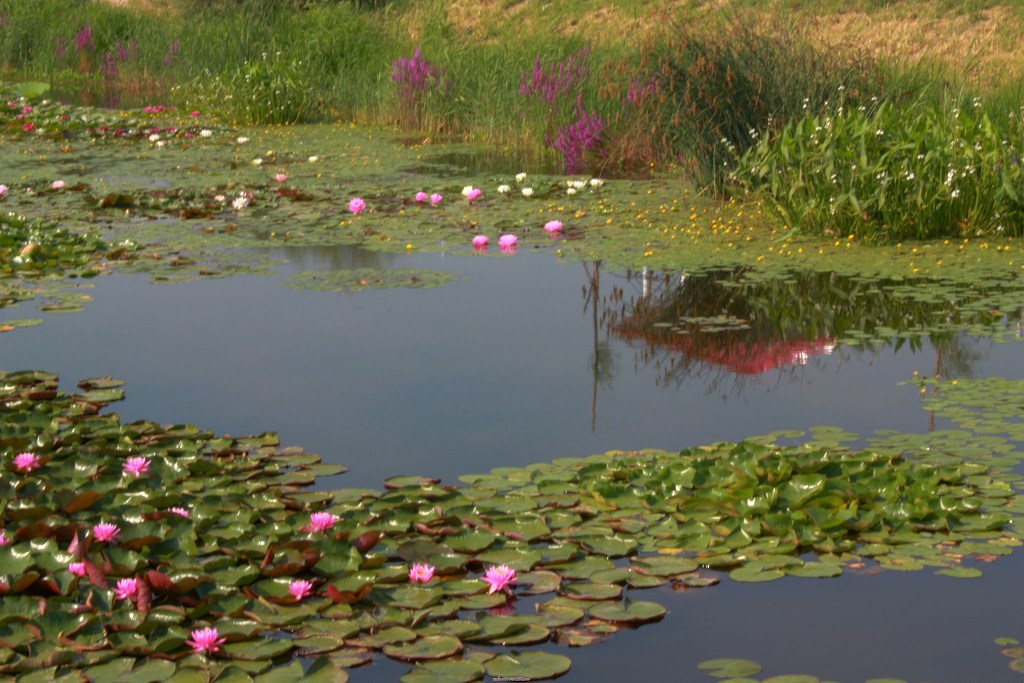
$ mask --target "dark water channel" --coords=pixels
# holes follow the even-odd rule
[[[831,283],[808,280],[805,287],[831,314],[816,316],[803,309],[769,321],[723,294],[733,285],[679,274],[627,274],[525,251],[514,256],[406,255],[337,248],[280,251],[280,274],[152,286],[141,276],[99,277],[85,313],[47,316],[45,325],[3,335],[0,368],[57,371],[68,389],[80,378],[109,374],[127,381],[127,400],[114,408],[125,418],[190,423],[234,436],[276,430],[283,440],[351,468],[322,486],[379,488],[384,478],[400,474],[433,475],[455,484],[459,475],[615,449],[676,448],[790,429],[832,424],[868,437],[880,429],[923,432],[936,425],[922,407],[916,387],[897,384],[917,373],[1018,378],[1024,375],[1024,345],[956,334],[864,351],[836,342],[855,326],[827,296]],[[937,682],[1020,680],[992,640],[1001,636],[1024,638],[1020,552],[985,567],[982,579],[960,580],[923,571],[844,576],[826,580],[788,578],[768,584],[723,584],[682,594],[660,589],[647,593],[671,611],[663,622],[618,634],[602,644],[567,652],[574,664],[565,681],[619,681],[643,674],[655,680],[708,681],[695,664],[714,657],[745,657],[765,665],[765,675],[804,673],[846,682],[888,677]],[[456,272],[460,278],[437,289],[348,292],[299,291],[279,284],[293,270],[409,266]],[[409,667],[381,659],[350,674],[355,681],[395,680]],[[906,313],[912,326],[939,312],[924,308]],[[891,324],[878,308],[878,325]]]

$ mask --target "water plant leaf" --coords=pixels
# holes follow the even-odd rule
[[[751,660],[743,659],[738,659],[718,658],[720,659],[705,660],[698,664],[697,668],[716,678],[731,678],[748,676],[760,673],[762,669],[761,665]]]
[[[402,683],[470,683],[478,680],[483,676],[484,668],[480,663],[469,660],[447,660],[435,662],[425,662],[416,666],[401,677]]]
[[[442,659],[450,657],[462,651],[462,643],[458,638],[448,635],[433,635],[419,638],[407,644],[387,645],[383,647],[382,652],[389,657],[404,661],[416,661]]]
[[[542,680],[556,677],[567,672],[571,665],[571,661],[565,656],[542,652],[515,652],[511,654],[497,656],[483,663],[487,675],[495,678],[517,676],[526,677],[532,680]]]

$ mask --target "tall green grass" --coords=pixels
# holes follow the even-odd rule
[[[907,102],[886,102],[872,111],[863,106],[851,107],[841,99],[828,110],[793,121],[742,155],[730,180],[742,188],[766,197],[793,227],[836,236],[854,235],[878,241],[1024,234],[1024,171],[1020,162],[1024,146],[1024,107],[991,116],[982,99],[961,94],[937,99],[926,96]]]

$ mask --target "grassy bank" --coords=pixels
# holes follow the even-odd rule
[[[837,102],[872,117],[884,103],[895,119],[948,118],[953,101],[976,101],[1006,159],[1017,156],[1020,131],[1014,122],[1024,60],[1015,58],[1024,9],[1019,3],[927,1],[834,3],[677,0],[559,3],[440,0],[365,2],[234,0],[109,0],[68,7],[54,0],[0,0],[0,62],[7,80],[40,79],[99,103],[132,94],[219,116],[226,123],[282,124],[321,120],[341,120],[413,131],[427,139],[457,139],[530,147],[573,172],[634,173],[653,164],[680,166],[701,186],[721,195],[750,191],[765,193],[791,224],[818,230],[849,227],[824,226],[792,196],[778,196],[778,179],[789,173],[776,164],[774,190],[759,181],[767,159],[773,155],[789,163],[789,149],[777,148],[788,125],[792,131],[833,110]],[[948,211],[943,235],[1001,229],[1020,234],[1015,221],[977,219],[1001,203],[991,198],[970,216]],[[1006,198],[1024,189],[1005,163],[980,182],[997,182]],[[896,216],[874,235],[906,238],[899,232],[925,216]],[[891,176],[884,147],[870,165]],[[855,196],[850,206],[867,221],[877,220]],[[757,146],[761,161],[749,161]],[[891,137],[896,146],[914,143]],[[921,196],[939,196],[936,187]],[[1004,206],[1000,218],[1015,212]]]

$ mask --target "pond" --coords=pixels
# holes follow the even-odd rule
[[[620,450],[681,448],[767,435],[779,443],[894,444],[906,434],[922,435],[915,445],[969,449],[991,435],[963,434],[963,421],[925,408],[936,389],[919,380],[1024,379],[1020,279],[952,282],[876,275],[868,278],[802,266],[765,274],[748,263],[709,264],[707,254],[674,254],[676,265],[643,267],[569,248],[581,234],[554,240],[524,231],[518,252],[473,252],[464,238],[486,223],[515,225],[508,208],[485,216],[418,218],[416,230],[387,232],[410,247],[381,250],[379,225],[349,243],[333,243],[309,227],[293,247],[269,237],[285,229],[299,232],[313,216],[346,220],[319,202],[267,204],[248,231],[245,216],[210,210],[203,234],[231,240],[202,252],[193,236],[184,248],[169,235],[188,223],[177,196],[165,212],[155,194],[179,179],[223,189],[228,170],[201,171],[215,153],[194,150],[174,176],[154,148],[141,151],[131,168],[113,165],[120,151],[103,148],[58,159],[61,174],[77,170],[114,198],[108,212],[82,213],[78,195],[54,194],[38,214],[104,226],[112,243],[127,235],[142,243],[159,229],[175,255],[190,249],[224,269],[216,279],[112,262],[111,274],[63,283],[90,297],[81,313],[39,313],[45,323],[4,333],[1,371],[36,369],[59,373],[67,390],[81,377],[112,376],[126,381],[126,400],[109,407],[127,421],[189,424],[236,436],[275,431],[285,445],[296,445],[350,471],[318,479],[316,489],[377,488],[396,475],[420,475],[458,486],[465,475]],[[965,561],[984,570],[980,578],[964,579],[921,571],[880,571],[871,562],[830,579],[784,578],[769,583],[723,582],[700,590],[651,589],[637,593],[668,608],[661,622],[618,632],[586,648],[538,645],[573,658],[566,680],[624,680],[643,662],[644,672],[669,680],[711,680],[697,665],[714,658],[752,658],[764,667],[764,675],[807,674],[847,682],[889,677],[911,681],[1018,680],[994,639],[1021,636],[1020,552],[1005,557]],[[288,130],[267,152],[320,192],[331,180],[298,168],[310,150],[301,134]],[[395,177],[372,162],[348,181],[361,188],[408,185],[425,172],[421,166]],[[378,655],[371,664],[348,671],[355,681],[395,680],[410,667]],[[651,191],[681,194],[654,181],[631,183],[624,195],[632,210]],[[395,218],[420,208],[396,200],[379,210]],[[231,147],[222,154],[239,174],[254,171]],[[252,266],[235,272],[222,265],[232,260]],[[408,167],[400,149],[388,166]],[[530,612],[533,598],[522,598],[516,609]],[[452,174],[450,153],[437,179]],[[373,157],[361,148],[344,159]],[[19,197],[19,210],[39,206]],[[30,314],[5,310],[3,320]]]
[[[914,374],[931,375],[954,346],[962,376],[1022,376],[1024,346],[960,333],[936,347],[926,337],[919,347],[858,349],[835,343],[838,330],[817,330],[831,344],[800,348],[785,359],[771,352],[758,367],[733,362],[706,341],[703,352],[639,338],[622,325],[624,311],[677,310],[687,289],[697,290],[706,306],[721,307],[711,277],[693,277],[679,285],[678,275],[602,271],[598,264],[561,261],[549,253],[502,256],[379,253],[352,247],[277,250],[279,274],[153,286],[139,274],[98,278],[85,314],[50,315],[43,324],[4,338],[4,368],[47,368],[67,379],[106,374],[128,379],[126,402],[115,407],[125,420],[148,419],[196,424],[237,435],[276,429],[285,443],[297,444],[351,470],[318,485],[374,488],[396,474],[430,475],[454,484],[464,474],[616,449],[679,447],[790,429],[836,424],[868,437],[880,428],[919,433],[944,426],[923,410],[917,387],[897,385]],[[670,612],[664,621],[574,653],[570,680],[622,680],[641,660],[656,677],[670,679],[687,670],[698,681],[697,663],[716,657],[752,657],[774,673],[801,672],[847,681],[889,676],[928,681],[1014,680],[992,639],[1020,633],[1019,553],[986,567],[983,578],[967,581],[920,572],[846,576],[826,582],[792,578],[768,585],[723,584],[699,591],[656,590]],[[308,291],[280,286],[293,271],[366,268],[424,268],[452,273],[454,280],[434,290],[396,289],[340,293]],[[353,680],[395,680],[406,668],[381,659],[353,672]]]

